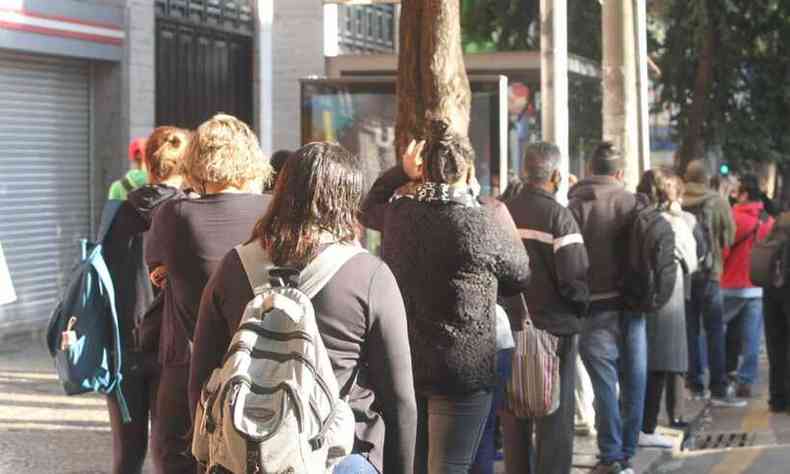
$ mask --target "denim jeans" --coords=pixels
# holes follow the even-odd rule
[[[647,349],[645,319],[643,315],[611,311],[593,311],[584,323],[579,350],[591,379],[595,396],[596,425],[601,462],[608,463],[629,459],[635,455],[642,423],[647,371]],[[620,382],[620,402],[618,403],[617,382]]]
[[[494,463],[496,454],[495,437],[497,418],[497,414],[504,408],[506,400],[506,386],[512,371],[512,365],[513,349],[498,350],[497,357],[497,370],[498,382],[494,392],[493,400],[490,411],[477,452],[474,463],[470,471],[471,474],[494,474]]]
[[[444,474],[468,474],[474,460],[491,407],[493,395],[491,391],[482,391],[460,396],[432,396],[418,400],[419,417],[418,422],[417,448],[415,459],[415,473]]]
[[[343,459],[338,465],[336,465],[333,471],[334,474],[378,474],[378,472],[368,461],[365,457],[359,454],[351,454]]]
[[[725,365],[725,343],[723,313],[723,301],[718,281],[701,278],[692,278],[691,300],[686,303],[686,321],[689,362],[688,382],[693,390],[701,390],[705,389],[704,380],[705,368],[701,351],[702,346],[701,333],[701,326],[704,326],[706,338],[705,343],[710,374],[710,390],[713,396],[725,396],[727,385]]]
[[[724,319],[727,329],[727,338],[732,337],[734,341],[732,352],[727,354],[727,358],[733,357],[728,370],[737,370],[739,384],[753,385],[758,381],[759,365],[759,356],[763,326],[763,298],[746,298],[727,296],[724,299]],[[738,356],[742,358],[738,367]]]

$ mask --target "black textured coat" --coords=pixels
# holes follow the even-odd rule
[[[518,237],[499,223],[496,214],[501,207],[468,207],[455,203],[425,203],[406,198],[389,201],[394,191],[408,179],[399,167],[386,172],[374,185],[366,200],[363,211],[363,224],[383,232],[382,257],[391,267],[403,295],[408,321],[416,390],[423,395],[461,395],[492,387],[496,384],[495,363],[495,307],[498,291],[506,297],[527,289],[530,270],[528,256]]]

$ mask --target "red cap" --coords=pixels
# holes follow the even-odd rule
[[[134,161],[137,154],[145,155],[146,139],[142,138],[136,138],[130,142],[129,147],[128,153],[128,157],[130,161]]]

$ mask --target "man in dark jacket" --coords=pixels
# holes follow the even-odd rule
[[[709,385],[712,403],[718,406],[733,407],[745,406],[745,401],[735,399],[727,381],[725,366],[725,342],[723,312],[723,302],[720,284],[723,267],[723,249],[732,245],[735,235],[735,226],[728,202],[717,192],[707,188],[708,178],[704,163],[700,161],[692,161],[688,166],[685,177],[687,183],[683,201],[683,209],[694,214],[707,240],[708,256],[701,259],[699,271],[692,276],[691,297],[687,304],[686,319],[689,359],[688,384],[693,396],[698,399],[705,398],[704,369],[700,353],[701,343],[701,322],[705,329],[710,375]]]
[[[569,195],[569,207],[580,227],[590,260],[589,277],[591,296],[590,317],[584,320],[579,345],[579,351],[591,378],[595,395],[600,462],[593,472],[597,474],[633,473],[629,460],[635,455],[642,422],[646,385],[646,362],[647,357],[645,319],[643,314],[626,313],[621,292],[622,254],[621,242],[637,205],[636,196],[624,188],[625,161],[622,153],[610,143],[603,142],[594,149],[589,160],[589,167],[593,175],[583,180],[571,189]],[[618,403],[617,387],[620,383],[620,403]]]
[[[554,144],[537,143],[528,146],[525,152],[526,186],[506,203],[516,224],[529,256],[532,268],[532,277],[527,294],[527,305],[533,322],[537,328],[545,330],[559,337],[561,399],[559,409],[551,415],[537,420],[520,420],[508,412],[503,415],[506,447],[505,451],[507,472],[537,472],[543,474],[567,474],[571,471],[573,452],[576,362],[578,351],[578,339],[576,335],[581,331],[582,319],[588,311],[589,293],[587,281],[588,257],[582,236],[571,212],[557,202],[555,197],[562,179],[559,169],[560,151]],[[536,434],[536,450],[531,449],[533,430]]]

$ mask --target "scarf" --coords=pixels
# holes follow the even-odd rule
[[[399,193],[393,196],[394,199],[405,198],[413,199],[419,202],[449,204],[451,203],[460,204],[466,207],[480,207],[476,197],[468,187],[459,188],[442,183],[428,182],[417,185],[413,192],[403,193]]]

